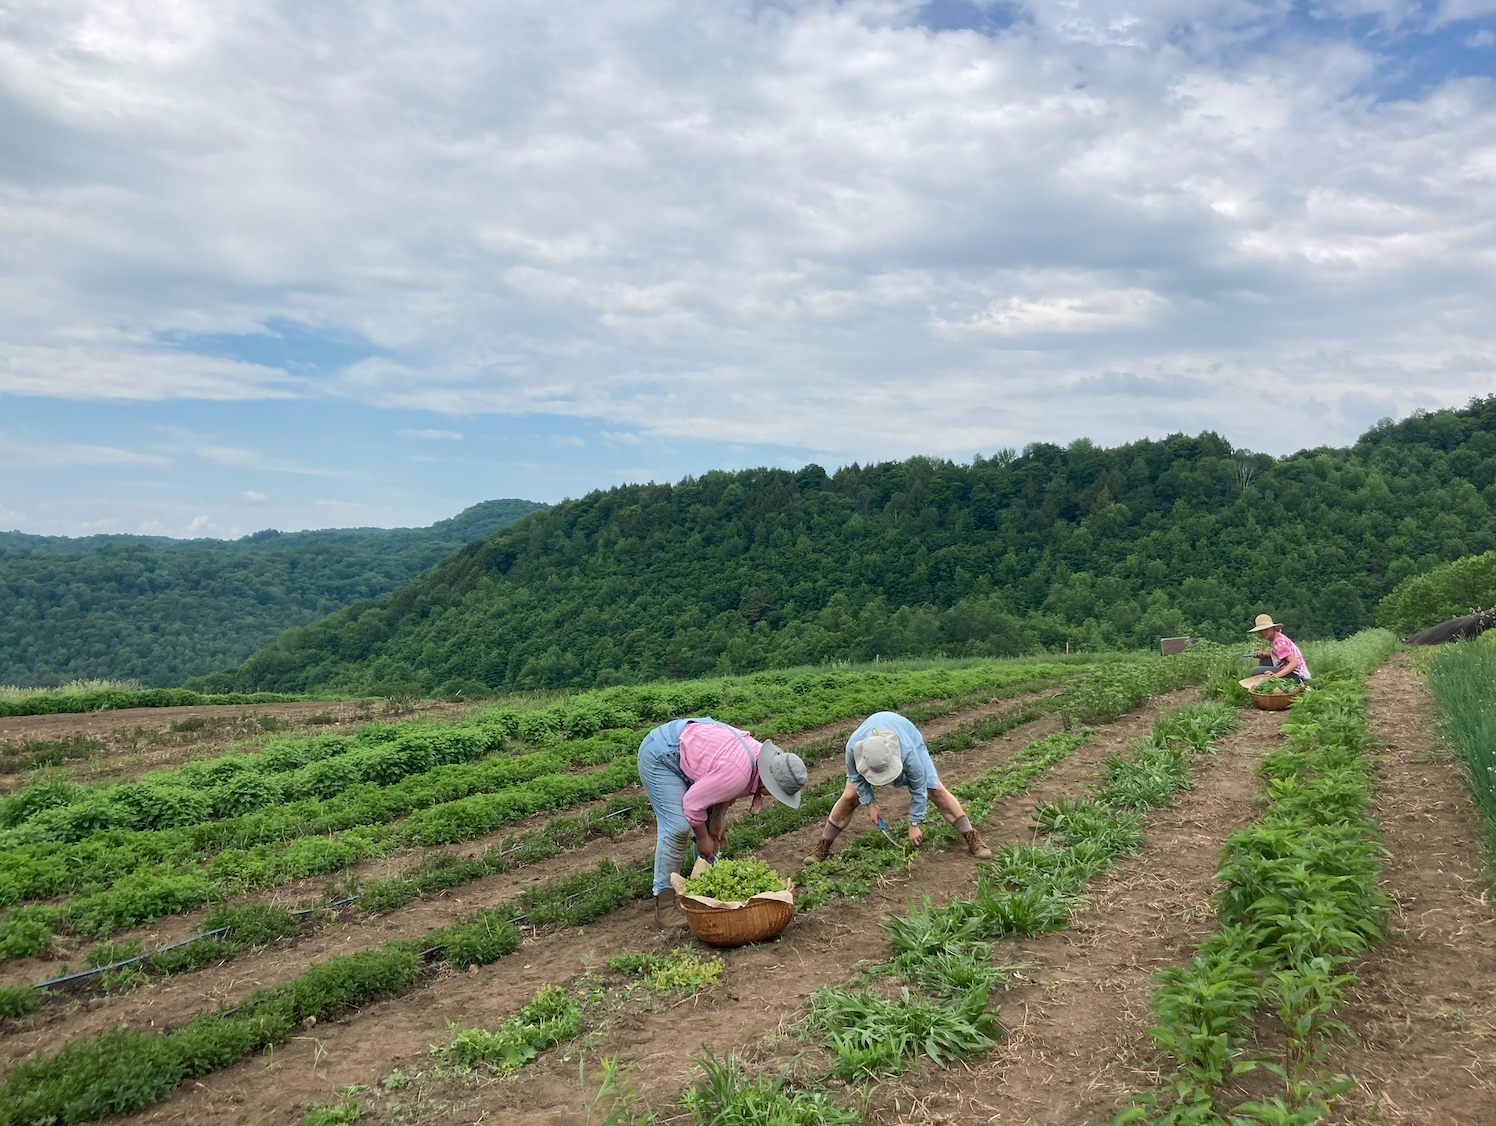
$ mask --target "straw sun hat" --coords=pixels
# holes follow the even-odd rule
[[[1260,614],[1256,616],[1254,627],[1248,631],[1251,634],[1259,634],[1263,631],[1269,628],[1283,628],[1280,623],[1274,622],[1271,615],[1267,614]]]

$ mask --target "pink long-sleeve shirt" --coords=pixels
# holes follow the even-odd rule
[[[757,767],[757,756],[762,744],[746,732],[722,724],[689,722],[680,735],[680,763],[682,772],[694,782],[684,794],[683,811],[688,823],[695,825],[705,825],[712,806],[729,804],[738,798],[754,795],[753,812],[762,808],[763,798]]]

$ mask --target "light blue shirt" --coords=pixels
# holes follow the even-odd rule
[[[856,769],[855,748],[873,729],[881,727],[893,730],[899,737],[903,770],[891,785],[908,789],[910,796],[909,822],[921,825],[927,813],[928,789],[932,776],[926,765],[931,763],[929,752],[921,734],[914,724],[898,713],[885,711],[870,715],[849,738],[846,748],[846,766],[848,781],[856,790],[861,805],[868,805],[874,801],[873,788]]]

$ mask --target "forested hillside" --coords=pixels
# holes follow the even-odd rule
[[[199,681],[209,690],[465,690],[497,686],[578,685],[906,654],[1005,655],[1050,648],[1150,646],[1162,635],[1191,634],[1241,642],[1254,613],[1269,610],[1300,640],[1345,635],[1372,623],[1377,602],[1400,580],[1460,556],[1496,547],[1496,396],[1466,407],[1379,424],[1351,447],[1309,450],[1281,459],[1239,452],[1211,432],[1101,450],[1083,439],[1067,447],[1038,445],[961,465],[921,458],[826,473],[815,465],[796,473],[764,469],[595,492],[476,542],[387,598],[353,605],[325,621],[293,631],[240,667]]]
[[[424,529],[335,529],[290,533],[268,530],[234,541],[204,540],[180,541],[157,537],[99,536],[75,539],[0,533],[0,684],[49,686],[77,679],[131,678],[150,686],[167,686],[244,659],[290,626],[306,624],[353,602],[389,592],[469,542],[505,526],[540,506],[520,499],[487,501]]]

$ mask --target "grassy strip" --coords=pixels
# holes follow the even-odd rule
[[[1332,1015],[1355,976],[1340,971],[1357,955],[1379,939],[1387,900],[1377,885],[1381,851],[1372,817],[1365,690],[1342,673],[1294,702],[1284,742],[1260,767],[1270,804],[1259,822],[1229,837],[1217,878],[1225,883],[1217,895],[1222,929],[1205,940],[1187,965],[1158,973],[1152,1038],[1177,1064],[1168,1089],[1134,1096],[1135,1104],[1110,1119],[1111,1124],[1312,1124],[1328,1113],[1330,1100],[1354,1084],[1319,1067],[1331,1036],[1339,1027]],[[1260,1065],[1282,1080],[1284,1094],[1228,1107],[1222,1088],[1226,1081]],[[1249,1057],[1245,1048],[1264,1004],[1279,1018],[1285,1036],[1283,1055]]]
[[[1484,817],[1488,860],[1496,870],[1496,713],[1491,706],[1496,684],[1496,645],[1487,639],[1496,637],[1489,633],[1481,640],[1453,645],[1435,659],[1430,670],[1429,681],[1445,742],[1452,748],[1464,767],[1464,774],[1475,804]]]
[[[263,704],[301,701],[322,698],[303,695],[268,693],[205,694],[185,689],[134,689],[114,687],[96,687],[84,682],[76,687],[50,691],[6,689],[0,692],[0,717],[92,712],[123,709],[186,706]]]

